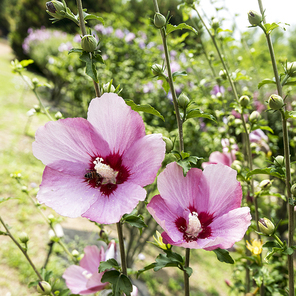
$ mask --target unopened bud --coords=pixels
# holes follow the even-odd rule
[[[254,123],[258,121],[261,117],[260,113],[258,111],[254,111],[250,114],[249,119],[249,121],[252,123]]]
[[[245,96],[241,96],[239,100],[240,105],[243,107],[247,107],[249,105],[250,101],[249,97],[244,95]]]
[[[264,180],[260,182],[259,187],[263,190],[268,190],[271,186],[272,182],[269,180]]]
[[[74,249],[72,252],[72,256],[74,257],[78,257],[79,256],[79,252],[78,251]]]
[[[259,219],[258,225],[262,233],[263,233],[267,235],[271,235],[273,234],[275,230],[275,226],[274,225],[269,219],[265,218],[260,218],[262,219]]]
[[[280,155],[279,154],[276,158],[275,156],[274,163],[276,165],[282,167],[285,165],[285,161],[284,156]]]
[[[173,148],[173,143],[169,138],[165,137],[163,137],[163,141],[165,142],[166,146],[166,153],[170,153]]]
[[[46,2],[46,6],[47,10],[46,11],[48,14],[56,19],[62,19],[65,17],[66,9],[64,6],[65,5],[61,2],[56,0],[53,0],[49,2]]]
[[[225,70],[224,69],[219,71],[219,76],[224,80],[228,79],[227,78],[227,75]]]
[[[44,281],[40,281],[37,286],[37,291],[42,295],[50,295],[52,288],[51,290],[51,286],[48,282]]]
[[[248,13],[248,17],[249,23],[253,26],[258,26],[262,21],[262,15],[259,13],[253,10],[250,10]]]
[[[164,71],[162,66],[158,64],[155,64],[151,66],[151,70],[153,74],[153,75],[157,76],[161,76],[164,75]]]
[[[106,93],[114,93],[115,91],[115,87],[109,82],[103,85],[103,92]]]
[[[100,238],[102,238],[104,240],[108,240],[108,234],[103,230],[101,230],[99,236],[100,234]]]
[[[84,51],[89,52],[93,52],[97,47],[97,42],[96,38],[92,35],[84,35],[81,40],[81,46]]]
[[[59,111],[57,113],[56,111],[55,118],[58,120],[63,118],[63,117],[62,113]]]
[[[278,94],[274,94],[270,96],[268,102],[270,108],[274,110],[279,110],[284,106],[284,102],[281,96],[277,95]]]
[[[33,107],[37,113],[41,111],[41,109],[40,105],[34,105]]]
[[[181,108],[186,109],[189,103],[190,103],[190,99],[183,93],[181,93],[177,100],[178,102],[178,104]]]
[[[21,232],[19,235],[19,239],[22,243],[26,244],[29,240],[29,238],[26,232]]]
[[[295,62],[287,63],[287,74],[291,77],[296,77],[296,60]]]
[[[155,13],[154,18],[154,25],[158,28],[160,29],[161,28],[165,26],[166,24],[166,19],[164,15],[163,17],[163,15],[159,13]]]
[[[220,24],[218,19],[217,18],[213,18],[211,23],[211,27],[215,30],[217,30],[219,28]]]
[[[39,82],[38,78],[33,78],[32,81],[33,87],[36,88],[39,84]]]
[[[240,172],[242,168],[241,165],[242,165],[240,161],[236,160],[235,159],[231,165],[231,169],[232,168],[238,172]]]

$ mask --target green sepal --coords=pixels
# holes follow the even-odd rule
[[[193,31],[197,36],[198,32],[195,28],[194,28],[190,26],[185,23],[182,23],[177,26],[169,24],[167,24],[166,29],[166,35],[168,35],[172,32],[177,30],[181,30],[186,29]]]
[[[216,255],[218,260],[221,262],[223,262],[229,264],[234,264],[234,262],[233,258],[232,258],[227,250],[218,248],[218,249],[213,250],[213,251]]]
[[[160,118],[164,121],[165,121],[164,117],[154,108],[150,105],[149,104],[139,105],[135,104],[132,100],[125,100],[126,104],[131,107],[131,109],[138,112],[140,111],[154,115]]]

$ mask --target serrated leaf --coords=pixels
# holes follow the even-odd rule
[[[143,218],[140,214],[139,216],[133,215],[124,215],[123,217],[124,221],[135,227],[140,228],[142,228],[147,227],[147,226],[143,220]]]
[[[189,278],[192,274],[193,272],[193,269],[190,267],[187,267],[183,269],[186,271],[186,272]]]
[[[113,259],[108,259],[110,260],[100,262],[100,264],[98,270],[100,272],[104,272],[106,270],[114,268],[116,269],[120,267],[119,266],[118,262],[115,259],[111,258]]]
[[[132,284],[128,277],[121,273],[115,270],[111,270],[104,273],[101,280],[102,283],[107,282],[111,283],[112,285],[113,296],[120,296],[122,292],[129,296],[133,289]]]
[[[166,35],[168,35],[172,32],[177,30],[181,30],[186,29],[193,31],[196,34],[198,34],[197,30],[194,28],[190,26],[185,23],[182,23],[177,26],[169,24],[167,24],[166,29]]]
[[[83,52],[84,51],[80,48],[74,48],[70,49],[71,50],[67,53],[69,54],[73,53],[77,53],[82,54]]]
[[[230,255],[228,251],[223,249],[218,248],[218,249],[213,250],[213,251],[216,255],[218,260],[221,262],[223,262],[229,264],[234,264],[234,260],[233,259]]]
[[[157,271],[165,267],[178,267],[183,264],[183,260],[181,256],[180,255],[175,253],[177,255],[181,257],[173,256],[169,256],[168,254],[160,254],[156,259],[156,263],[154,269],[154,271]],[[181,258],[181,261],[180,259]]]
[[[276,82],[270,79],[266,79],[268,78],[264,79],[258,84],[258,89],[260,89],[263,85],[268,84],[276,84]]]
[[[177,162],[177,164],[182,167],[183,171],[183,173],[184,177],[185,177],[187,173],[191,168],[191,164],[196,164],[198,160],[203,159],[203,158],[195,156],[191,156],[186,158],[180,159]]]
[[[269,24],[271,23],[268,23],[264,24],[264,25],[266,32],[266,34],[270,34],[275,28],[279,27],[279,23],[273,23]]]
[[[93,57],[94,60],[102,64],[104,64],[104,61],[101,55],[99,54],[94,54]]]
[[[160,118],[164,121],[165,121],[163,116],[155,109],[150,105],[148,104],[143,105],[139,105],[135,104],[132,100],[125,100],[126,104],[132,108],[132,110],[139,112],[140,111],[154,115]]]
[[[115,270],[109,270],[111,271],[106,271],[103,275],[101,279],[102,284],[103,283],[108,282],[112,284],[116,284],[121,273],[119,271]]]
[[[84,62],[86,63],[86,74],[92,78],[95,82],[98,82],[97,73],[95,66],[95,65],[88,52],[83,52],[79,59]]]
[[[216,122],[216,118],[212,115],[207,113],[204,113],[202,110],[198,109],[194,109],[192,110],[191,110],[187,113],[186,118],[186,119],[193,118],[200,118],[200,117],[209,119]]]

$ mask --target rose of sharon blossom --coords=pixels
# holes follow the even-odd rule
[[[147,194],[143,187],[153,182],[164,158],[165,152],[165,145],[160,134],[145,135],[145,128],[144,123],[140,115],[125,104],[124,100],[115,93],[105,93],[102,97],[93,99],[89,106],[87,119],[77,118],[62,119],[54,122],[49,122],[43,127],[39,128],[36,134],[36,140],[33,144],[33,154],[46,165],[37,197],[40,203],[44,203],[62,215],[70,217],[82,216],[103,224],[117,223],[123,214],[131,212],[136,206],[138,202],[144,200]]]
[[[65,279],[67,287],[70,289],[73,294],[78,294],[85,295],[94,293],[101,290],[105,288],[108,283],[102,283],[101,279],[104,273],[98,273],[98,268],[101,261],[105,261],[109,258],[108,254],[114,250],[115,246],[115,242],[114,241],[109,244],[106,254],[102,245],[100,251],[96,245],[85,247],[84,252],[84,257],[80,260],[79,265],[81,266],[73,265],[71,266],[64,272],[63,277]]]
[[[211,164],[215,164],[220,163],[228,166],[232,166],[231,165],[236,158],[234,149],[233,151],[232,149],[231,153],[223,152],[215,151],[210,154],[209,158],[209,162],[206,162],[202,163],[202,167],[204,168],[207,166]]]
[[[217,248],[226,249],[232,247],[234,243],[242,239],[250,223],[251,217],[249,207],[241,207],[242,192],[240,183],[236,179],[236,171],[222,164],[208,165],[204,171],[196,168],[191,168],[184,178],[182,168],[175,163],[170,163],[162,173],[158,176],[158,188],[160,195],[154,196],[148,205],[147,209],[157,222],[165,231],[162,233],[163,241],[168,244],[190,248],[201,248],[207,250],[212,250]]]

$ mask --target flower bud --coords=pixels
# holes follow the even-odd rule
[[[158,64],[153,64],[151,68],[153,75],[157,76],[161,76],[164,75],[163,67],[162,66]]]
[[[37,291],[42,295],[50,295],[52,288],[51,290],[51,286],[48,282],[44,281],[40,281],[37,286]]]
[[[223,69],[224,70],[220,70],[219,75],[223,80],[226,80],[227,79],[227,75],[225,70]]]
[[[154,24],[157,28],[161,29],[160,28],[164,27],[166,23],[166,19],[163,15],[159,13],[155,13],[154,18]]]
[[[79,255],[79,253],[75,248],[72,252],[72,256],[74,257],[78,257]]]
[[[34,105],[33,107],[37,113],[40,112],[41,112],[41,108],[40,105]]]
[[[93,52],[97,47],[97,42],[96,38],[92,35],[84,35],[81,40],[81,46],[84,51],[89,52]]]
[[[115,87],[109,82],[103,85],[103,92],[106,93],[114,93],[115,91]]]
[[[239,100],[240,105],[243,107],[247,107],[249,105],[250,101],[249,97],[244,95],[245,96],[241,96]]]
[[[241,165],[242,165],[240,161],[236,160],[235,159],[231,165],[231,169],[232,168],[238,172],[240,172],[242,168]]]
[[[261,181],[259,185],[259,186],[261,189],[262,190],[268,190],[271,186],[272,182],[271,181],[266,179],[266,180]]]
[[[59,110],[57,113],[56,111],[55,118],[56,119],[58,120],[63,118],[63,116],[61,112]]]
[[[168,138],[163,136],[163,141],[165,142],[166,146],[166,153],[170,153],[173,148],[173,142]]]
[[[186,109],[189,103],[190,103],[190,99],[183,93],[181,93],[177,100],[178,102],[178,104],[181,108]]]
[[[279,110],[284,106],[284,102],[281,96],[277,95],[278,94],[274,94],[270,96],[268,102],[270,108],[274,110]]]
[[[285,165],[285,161],[284,156],[280,155],[278,155],[274,160],[274,164],[278,166],[283,167]]]
[[[25,245],[29,240],[29,238],[26,232],[22,232],[19,234],[19,238],[20,242],[24,243]]]
[[[289,63],[287,63],[287,74],[291,77],[296,77],[296,61]]]
[[[253,10],[250,10],[248,13],[248,17],[249,23],[253,26],[258,26],[262,21],[262,15],[259,13]]]
[[[46,6],[47,10],[46,11],[48,14],[56,19],[62,19],[65,17],[66,9],[64,6],[65,5],[61,2],[56,0],[53,0],[49,2],[46,2]]]
[[[218,19],[217,18],[213,18],[211,23],[211,27],[215,30],[217,30],[219,28],[220,24]]]
[[[262,233],[264,233],[266,235],[271,235],[273,234],[275,230],[275,226],[274,225],[269,219],[265,218],[260,218],[262,219],[259,219],[258,225]]]
[[[260,113],[258,111],[254,111],[250,114],[249,119],[249,121],[252,123],[254,123],[258,121],[261,117]]]

